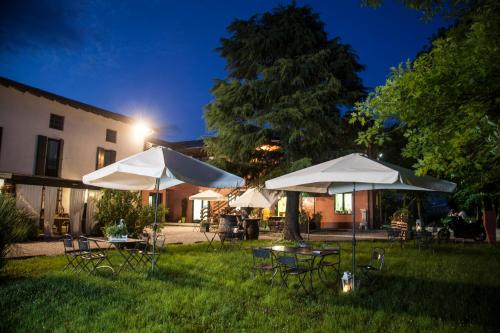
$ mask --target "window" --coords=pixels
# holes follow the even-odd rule
[[[112,150],[107,150],[103,148],[99,147],[97,148],[96,165],[96,169],[98,169],[111,164],[115,162],[116,160],[116,151]]]
[[[39,134],[38,139],[35,166],[35,175],[56,177],[60,177],[62,164],[63,140],[50,138],[40,135]]]
[[[116,143],[117,137],[117,132],[113,130],[107,129],[106,132],[106,141],[109,142]]]
[[[156,193],[152,192],[154,193],[149,193],[149,198],[148,202],[150,206],[154,206],[156,198]],[[158,193],[158,204],[161,205],[163,204],[163,193]]]
[[[193,200],[193,221],[198,221],[202,220],[203,216],[203,209],[208,207],[208,201],[202,200]]]
[[[335,213],[340,214],[352,214],[352,193],[344,193],[340,194],[335,194]]]
[[[64,117],[59,115],[54,114],[50,114],[50,116],[49,127],[55,129],[63,131],[64,127]]]

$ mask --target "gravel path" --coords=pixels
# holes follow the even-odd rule
[[[11,248],[8,257],[14,258],[18,257],[47,256],[59,255],[63,254],[63,247],[61,241],[54,240],[52,241],[42,241],[14,244]],[[189,244],[207,241],[204,234],[194,229],[193,226],[176,226],[168,225],[161,230],[166,236],[167,243],[172,244]],[[345,241],[349,241],[352,237],[349,231],[338,231],[334,232],[325,232],[310,234],[310,241],[324,241],[328,240]],[[386,239],[386,232],[365,232],[357,235],[357,239],[361,240],[380,239]],[[258,239],[268,240],[279,239],[280,234],[262,233]],[[307,234],[302,235],[307,241]]]

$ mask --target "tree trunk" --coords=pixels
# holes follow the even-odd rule
[[[285,224],[284,229],[284,238],[287,240],[298,241],[303,239],[300,234],[299,225],[299,221],[298,217],[299,213],[299,204],[300,192],[293,192],[287,191],[286,214]]]

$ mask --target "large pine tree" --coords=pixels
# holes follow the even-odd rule
[[[267,179],[305,167],[341,155],[350,144],[345,138],[348,133],[340,111],[350,107],[364,95],[365,91],[358,74],[363,68],[349,45],[342,44],[339,38],[329,38],[319,17],[308,6],[302,7],[293,4],[286,6],[280,6],[269,12],[253,16],[247,20],[235,20],[228,26],[229,38],[221,38],[221,46],[216,50],[225,58],[228,75],[225,79],[216,81],[212,91],[214,100],[206,106],[205,115],[206,125],[213,135],[205,140],[208,152],[219,166],[245,176],[250,183],[261,184]],[[286,239],[300,239],[298,224],[299,193],[287,192],[287,215],[285,233]]]

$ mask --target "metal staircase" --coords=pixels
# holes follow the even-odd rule
[[[223,210],[228,207],[230,202],[234,201],[240,194],[241,190],[237,188],[234,188],[227,196],[227,200],[221,201],[211,202],[207,207],[203,207],[201,211],[201,219],[203,220],[207,220],[209,216],[213,216],[218,214]]]

